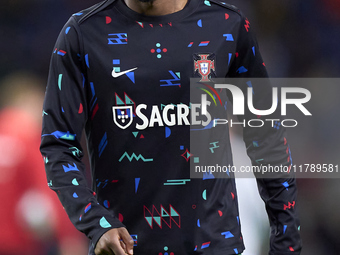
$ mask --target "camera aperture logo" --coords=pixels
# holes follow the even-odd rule
[[[237,86],[230,84],[215,84],[214,89],[226,89],[232,94],[233,108],[233,115],[240,116],[245,115],[245,106],[247,106],[250,113],[258,117],[257,119],[245,119],[241,122],[234,122],[234,124],[239,124],[243,126],[256,127],[260,127],[264,126],[265,122],[271,122],[272,127],[278,126],[278,123],[284,127],[295,127],[298,125],[298,121],[294,119],[281,119],[276,118],[260,119],[259,117],[270,116],[276,112],[281,101],[280,110],[281,108],[280,116],[287,116],[287,105],[294,105],[306,116],[313,116],[307,109],[304,104],[310,101],[311,97],[310,91],[304,88],[296,87],[280,87],[281,97],[279,100],[277,87],[272,87],[271,100],[272,104],[270,108],[261,110],[254,108],[254,91],[250,85],[247,89],[247,105],[245,101],[245,96],[242,90]],[[202,95],[201,103],[202,102],[202,115],[208,114],[207,108],[208,104],[206,99],[206,95]],[[225,119],[215,118],[213,121],[213,126],[228,124],[229,120]],[[289,93],[290,94],[300,95],[300,98],[288,98]],[[269,97],[264,99],[266,102],[270,101]],[[230,126],[232,127],[233,123],[231,119]]]

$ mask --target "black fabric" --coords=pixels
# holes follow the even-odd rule
[[[190,77],[201,77],[195,69],[195,58],[204,54],[214,57],[215,69],[208,78],[219,77],[267,77],[267,73],[249,22],[236,8],[212,1],[190,0],[183,10],[166,16],[148,17],[132,11],[120,0],[106,2],[73,15],[60,33],[52,57],[44,108],[41,152],[45,159],[47,178],[50,188],[56,192],[75,227],[86,234],[91,240],[90,254],[103,233],[112,228],[125,226],[135,241],[134,253],[139,255],[160,254],[238,254],[244,250],[238,213],[236,186],[233,178],[214,178],[190,179],[189,164],[195,159],[190,153],[190,127],[182,117],[190,104]],[[293,175],[288,175],[286,179],[258,179],[259,191],[266,205],[272,230],[270,254],[299,254],[301,249],[298,218],[296,208],[296,183]],[[291,165],[284,128],[259,133],[245,129],[244,138],[251,159],[254,165],[259,158],[263,159],[262,164]],[[83,128],[86,132],[93,180],[92,188],[86,186],[80,141]],[[225,140],[226,161],[233,164],[229,140]],[[162,115],[165,108],[174,116],[175,124]],[[251,146],[259,137],[261,141],[260,146]]]

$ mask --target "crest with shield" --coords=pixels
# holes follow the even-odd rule
[[[114,106],[112,107],[113,113],[113,120],[114,122],[119,128],[124,129],[128,128],[132,123],[133,119],[133,106]]]
[[[210,81],[209,77],[210,73],[215,71],[215,54],[211,54],[207,53],[208,54],[194,54],[194,71],[198,73],[201,78],[200,82],[208,82]]]

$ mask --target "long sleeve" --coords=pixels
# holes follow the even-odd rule
[[[270,255],[300,254],[301,248],[301,242],[299,230],[299,221],[296,202],[297,192],[296,181],[293,171],[270,176],[259,173],[255,174],[261,198],[264,200],[270,223],[271,228],[270,247]],[[280,125],[280,109],[279,104],[277,110],[269,116],[260,116],[250,113],[249,109],[245,106],[245,115],[238,118],[245,119],[246,123],[251,119],[261,120],[265,123],[263,127],[257,128],[246,125],[243,130],[243,138],[250,158],[253,166],[281,166],[290,169],[292,161],[289,145],[287,141],[285,128]],[[267,78],[267,72],[263,61],[255,38],[252,34],[250,22],[243,17],[240,27],[235,58],[228,73],[228,77],[243,78],[239,80],[240,87],[245,96],[249,87],[252,88],[253,105],[255,109],[269,109],[272,104],[272,89],[269,81],[262,79],[260,84],[259,80],[253,78]],[[276,121],[265,121],[265,119],[276,119]]]
[[[49,187],[57,193],[60,200],[72,222],[78,230],[86,234],[92,241],[94,247],[101,236],[101,235],[110,229],[124,226],[121,222],[104,207],[98,204],[95,193],[87,186],[87,182],[85,178],[85,167],[81,160],[83,155],[80,143],[81,135],[88,118],[87,94],[86,94],[88,83],[86,79],[86,64],[85,55],[82,49],[82,40],[79,26],[72,16],[60,33],[52,56],[50,70],[43,111],[43,122],[41,152],[44,158],[48,184]]]

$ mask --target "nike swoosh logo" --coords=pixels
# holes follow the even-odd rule
[[[115,69],[116,68],[113,68],[112,75],[113,78],[116,78],[127,73],[137,69],[139,67],[137,67],[124,71],[120,72],[116,72]]]

